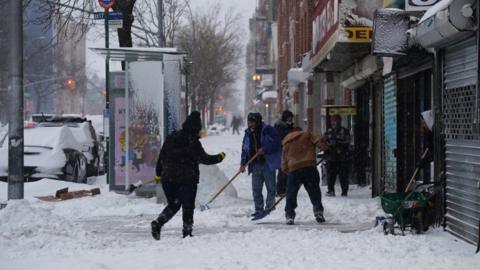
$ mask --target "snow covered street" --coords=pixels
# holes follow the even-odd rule
[[[92,185],[83,185],[45,179],[37,182],[25,184],[25,201],[8,201],[8,206],[0,211],[0,269],[10,270],[25,269],[67,269],[71,270],[98,269],[126,270],[134,269],[296,269],[480,269],[480,254],[474,255],[475,247],[454,238],[440,228],[433,229],[422,235],[409,233],[405,236],[385,236],[380,226],[374,227],[375,217],[383,214],[378,198],[370,198],[371,189],[352,186],[348,197],[322,197],[325,209],[326,223],[320,225],[315,222],[310,201],[304,189],[299,192],[296,225],[291,226],[285,225],[284,202],[280,203],[275,211],[265,218],[256,222],[251,222],[249,216],[253,211],[250,177],[244,174],[233,182],[238,197],[231,193],[221,196],[211,204],[212,208],[202,212],[198,206],[199,201],[203,203],[217,190],[205,190],[200,186],[195,216],[194,237],[181,239],[182,222],[180,212],[163,227],[161,241],[154,241],[150,234],[150,221],[158,215],[165,205],[156,205],[156,199],[146,199],[109,192],[104,178],[90,179],[91,183],[101,187],[102,195],[53,203],[43,202],[33,197],[40,195],[50,195],[60,188],[68,186],[70,190],[91,189]],[[228,179],[234,175],[239,166],[242,136],[225,135],[211,136],[202,140],[205,150],[210,153],[226,152],[226,159],[218,166]],[[0,181],[0,203],[7,200],[7,184]],[[322,196],[326,190],[322,185]]]

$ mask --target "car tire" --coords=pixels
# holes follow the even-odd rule
[[[71,153],[68,158],[68,160],[64,168],[64,178],[66,181],[75,182],[86,183],[87,181],[87,163],[86,159],[83,155],[83,154],[77,152],[75,153]]]
[[[78,154],[75,169],[75,182],[82,183],[87,183],[87,161],[83,154]]]

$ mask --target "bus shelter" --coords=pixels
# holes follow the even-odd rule
[[[108,182],[111,190],[124,191],[128,189],[129,185],[139,181],[147,182],[154,178],[157,158],[162,144],[166,136],[180,126],[183,117],[181,107],[181,94],[183,78],[183,60],[185,54],[172,48],[91,48],[91,50],[105,57],[110,61],[124,61],[124,71],[110,72],[110,79],[108,95],[109,99],[109,109],[104,120],[104,127],[106,135],[109,139],[108,152]],[[155,192],[152,184],[149,190]]]

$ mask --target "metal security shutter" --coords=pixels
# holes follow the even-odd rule
[[[444,134],[446,145],[446,216],[447,230],[456,236],[473,244],[477,244],[480,213],[480,135],[473,133],[473,120],[475,116],[475,107],[477,76],[477,51],[475,39],[468,40],[445,50],[443,95],[444,109]]]
[[[396,179],[397,177],[397,161],[393,151],[397,148],[397,110],[396,87],[396,75],[391,75],[384,80],[384,102],[383,106],[384,120],[384,168],[384,172],[385,192],[397,192],[397,187]]]

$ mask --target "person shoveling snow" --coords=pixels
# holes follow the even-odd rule
[[[195,199],[197,192],[197,186],[199,182],[199,162],[206,165],[220,163],[225,157],[225,153],[222,152],[216,155],[208,155],[203,148],[199,140],[199,134],[202,127],[199,111],[193,111],[187,118],[183,124],[181,130],[168,135],[161,149],[158,160],[156,170],[156,180],[161,182],[164,191],[167,198],[167,205],[158,218],[151,222],[151,232],[154,239],[159,240],[162,226],[170,220],[178,211],[182,206],[183,218],[183,237],[192,236]]]
[[[316,168],[316,146],[322,150],[326,150],[328,147],[324,138],[319,136],[314,135],[310,132],[306,131],[296,131],[287,135],[283,141],[282,166],[282,171],[288,174],[287,186],[286,205],[285,209],[286,213],[286,224],[293,225],[295,217],[295,209],[297,206],[297,196],[300,186],[303,184],[309,196],[313,206],[313,210],[315,218],[318,223],[322,223],[326,221],[323,215],[324,210],[321,199],[321,193],[319,183],[320,179],[319,174]],[[269,214],[272,209],[270,208],[254,216],[253,220],[257,220],[262,218]],[[282,199],[281,197],[277,203]]]

